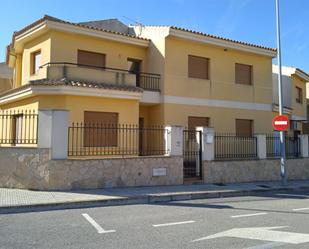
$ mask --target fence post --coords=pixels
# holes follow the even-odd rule
[[[183,154],[183,127],[181,126],[166,126],[167,134],[167,136],[165,140],[166,142],[166,146],[169,156],[182,156]]]
[[[255,136],[257,140],[257,158],[260,159],[265,159],[267,158],[266,143],[266,135],[264,134],[259,134],[255,135]]]
[[[300,153],[301,157],[308,157],[309,155],[308,155],[309,153],[308,148],[309,150],[308,145],[308,135],[306,134],[301,134],[300,136],[299,134],[300,144]]]
[[[214,139],[215,133],[213,128],[205,127],[196,127],[196,130],[202,132],[202,142],[201,140],[202,146],[202,161],[210,161],[214,160],[215,156],[215,154],[214,147],[215,143]]]
[[[39,110],[38,135],[38,148],[51,148],[51,159],[67,159],[68,143],[68,138],[69,116],[69,111],[65,110]]]

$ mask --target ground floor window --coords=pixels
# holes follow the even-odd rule
[[[89,147],[116,147],[118,143],[118,113],[110,112],[99,112],[85,111],[84,114],[84,146]]]
[[[14,115],[12,121],[12,144],[17,144],[22,143],[22,139],[23,123],[23,115],[21,114],[16,114],[18,115]]]
[[[196,127],[208,127],[209,125],[209,119],[210,121],[209,117],[203,117],[189,116],[188,119],[188,126],[189,130],[195,130]]]
[[[245,119],[236,119],[236,135],[239,136],[247,136],[251,137],[253,134],[253,120]]]

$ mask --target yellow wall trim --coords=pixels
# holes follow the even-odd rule
[[[272,105],[270,104],[259,103],[247,102],[233,101],[225,100],[197,98],[182,97],[165,95],[163,98],[163,102],[165,103],[172,104],[191,105],[200,106],[221,107],[226,108],[251,110],[268,111],[272,112]]]

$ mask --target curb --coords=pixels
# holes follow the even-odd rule
[[[199,199],[222,198],[228,197],[247,196],[254,194],[261,193],[277,191],[307,190],[309,189],[309,186],[301,186],[297,187],[281,187],[260,189],[234,190],[225,190],[214,192],[204,191],[183,193],[179,194],[175,193],[171,194],[166,194],[158,195],[154,194],[146,195],[142,195],[130,197],[124,197],[111,199],[101,200],[72,201],[70,202],[46,203],[27,205],[4,206],[0,207],[0,214],[42,211],[57,210],[70,209],[89,208],[98,207],[119,206],[123,205],[144,204],[153,204],[174,201],[194,200]]]

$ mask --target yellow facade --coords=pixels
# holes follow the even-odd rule
[[[106,54],[106,67],[128,70],[128,58],[141,60],[141,71],[161,74],[160,102],[143,103],[140,98],[129,99],[129,93],[120,93],[123,97],[110,97],[85,94],[79,96],[75,93],[58,94],[55,92],[48,94],[44,92],[33,94],[25,99],[8,102],[0,105],[0,109],[64,109],[70,111],[70,122],[84,122],[84,111],[111,112],[119,112],[119,124],[139,124],[139,117],[144,118],[144,125],[160,124],[188,126],[188,116],[210,118],[210,126],[219,132],[235,132],[235,119],[249,119],[254,121],[253,133],[268,133],[272,131],[271,121],[274,114],[272,107],[272,55],[267,53],[265,48],[265,54],[256,52],[252,45],[240,45],[235,42],[228,42],[235,46],[227,48],[220,45],[205,43],[171,35],[150,32],[143,37],[151,39],[146,46],[127,42],[138,38],[124,37],[122,42],[120,33],[117,41],[104,36],[104,32],[101,32],[102,37],[87,34],[84,29],[77,32],[75,27],[68,25],[65,30],[49,28],[41,34],[28,39],[17,52],[14,65],[15,69],[15,87],[28,84],[30,80],[43,79],[49,77],[56,77],[57,73],[51,74],[51,70],[44,66],[36,75],[31,75],[31,53],[41,50],[41,65],[52,62],[77,63],[77,50],[83,50]],[[122,84],[120,79],[125,79],[130,86],[134,85],[136,80],[134,75],[104,71],[89,70],[75,72],[79,77],[97,81],[101,79],[112,81],[114,85]],[[209,79],[197,79],[188,77],[188,55],[192,55],[209,58]],[[235,63],[251,65],[253,69],[252,75],[252,85],[235,84]],[[303,116],[306,107],[293,102],[293,115]],[[293,78],[293,83],[302,87],[305,94],[304,84],[297,78]],[[167,28],[161,28],[165,32]]]

